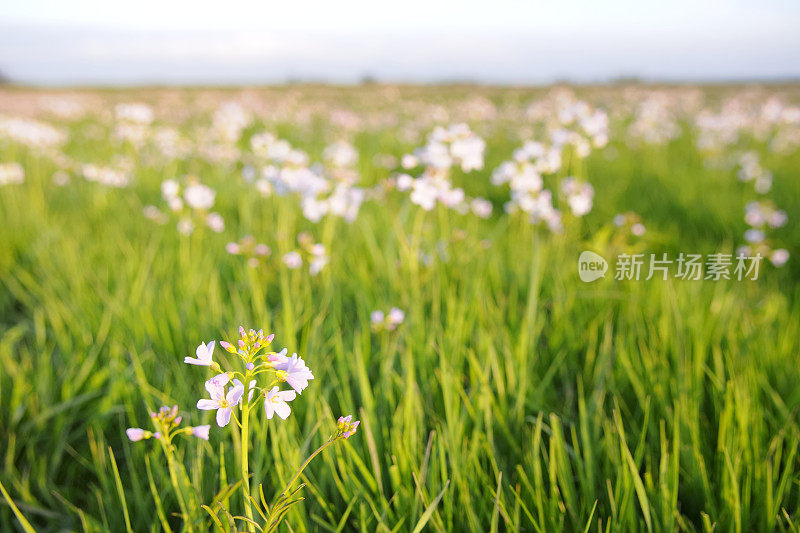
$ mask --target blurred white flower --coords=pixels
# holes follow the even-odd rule
[[[789,260],[790,256],[789,252],[785,249],[777,249],[773,250],[769,257],[770,261],[774,266],[779,267],[783,266]]]
[[[193,233],[194,229],[194,225],[193,221],[189,218],[182,218],[178,221],[177,228],[178,232],[183,235],[189,235]]]
[[[473,213],[480,218],[489,218],[492,213],[493,207],[491,202],[485,199],[481,198],[474,198],[470,203],[470,207]]]
[[[0,186],[11,184],[19,184],[24,182],[25,176],[23,167],[17,163],[7,163],[5,164],[0,164]]]
[[[217,233],[224,231],[225,225],[224,220],[220,214],[213,212],[209,213],[206,219],[206,223],[211,230]]]
[[[301,267],[303,262],[302,258],[299,252],[295,251],[291,251],[283,256],[283,261],[286,266],[291,269],[297,269]]]
[[[184,192],[183,197],[187,205],[193,209],[202,210],[207,210],[213,207],[215,199],[215,193],[213,190],[199,182],[194,182],[187,186]]]

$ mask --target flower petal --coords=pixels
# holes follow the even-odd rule
[[[193,436],[206,440],[209,440],[210,425],[202,425],[191,428],[191,432]]]
[[[227,373],[223,373],[217,375],[210,379],[205,382],[205,388],[213,398],[220,398],[224,397],[224,386],[229,382],[230,378]]]
[[[227,402],[231,405],[235,405],[239,403],[242,397],[244,390],[243,386],[240,384],[230,388],[226,396]]]
[[[217,411],[216,417],[216,421],[219,427],[223,427],[227,426],[230,420],[231,416],[231,410],[230,406],[225,408],[222,408]]]
[[[217,401],[209,399],[202,399],[197,402],[197,408],[203,410],[212,410],[216,409],[220,406]]]
[[[281,401],[279,402],[275,402],[274,407],[275,412],[281,419],[285,420],[289,416],[291,412],[291,407],[286,403]]]
[[[277,394],[282,401],[287,402],[294,400],[297,396],[295,391],[291,390],[284,390],[286,391],[281,391]]]

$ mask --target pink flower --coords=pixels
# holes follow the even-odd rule
[[[248,398],[248,402],[253,400],[252,399],[254,395],[255,388],[257,381],[254,379],[249,382],[248,391],[249,389]],[[232,382],[234,386],[240,388],[244,391],[244,387],[240,380],[234,379]]]
[[[285,372],[284,380],[299,394],[308,386],[308,381],[314,378],[313,374],[305,364],[302,358],[299,358],[295,352],[291,358],[285,358],[285,360],[275,363],[273,367],[277,370]]]
[[[232,407],[239,403],[244,391],[243,387],[236,385],[231,387],[226,394],[224,388],[230,377],[226,374],[220,374],[205,382],[205,386],[212,399],[202,399],[197,402],[197,408],[203,410],[217,410],[216,420],[219,427],[225,427],[229,423],[232,412]]]
[[[128,428],[126,431],[127,436],[132,442],[136,442],[142,440],[148,436],[149,432],[145,430],[138,428]]]
[[[212,341],[207,344],[202,343],[197,347],[196,352],[197,358],[189,357],[188,356],[184,358],[184,362],[190,364],[202,366],[211,366],[213,362],[212,359],[215,345],[215,341]]]
[[[294,400],[296,397],[296,393],[292,390],[280,391],[276,385],[267,394],[264,403],[267,419],[272,419],[275,413],[282,419],[285,420],[291,412],[291,409],[287,402]]]
[[[193,436],[200,438],[204,440],[209,440],[210,425],[202,425],[196,426],[191,428],[191,432]]]
[[[337,428],[339,433],[343,438],[347,438],[356,432],[357,428],[361,422],[359,421],[352,422],[352,414],[344,417],[340,417],[337,421]]]
[[[288,356],[287,358],[286,354],[289,350],[285,348],[280,352],[268,355],[268,361],[274,365],[277,368],[278,365],[284,365],[288,360]]]

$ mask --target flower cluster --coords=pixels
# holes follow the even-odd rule
[[[468,172],[482,169],[484,165],[483,159],[485,147],[485,141],[471,131],[468,125],[464,123],[459,123],[446,128],[440,126],[435,128],[429,137],[426,145],[419,149],[412,155],[404,156],[402,163],[405,169],[412,168],[421,165],[426,167],[447,170],[454,166],[459,166],[463,172]]]
[[[772,186],[772,173],[761,166],[759,159],[758,152],[750,151],[743,154],[739,157],[739,169],[737,175],[739,179],[744,182],[753,182],[755,191],[760,194],[765,194],[769,192]]]
[[[119,188],[127,187],[131,182],[131,175],[133,164],[131,160],[118,158],[112,166],[91,164],[83,164],[80,168],[80,172],[86,181],[97,183],[106,187]]]
[[[293,401],[308,385],[309,380],[315,379],[313,374],[297,354],[288,357],[286,348],[280,352],[268,351],[267,347],[272,341],[275,335],[264,335],[263,331],[246,330],[240,326],[240,336],[235,345],[221,340],[220,345],[229,353],[238,355],[245,370],[222,372],[219,364],[213,361],[214,340],[207,344],[201,342],[196,351],[197,357],[186,357],[184,361],[190,364],[210,367],[218,374],[205,382],[205,386],[210,398],[197,401],[197,408],[203,410],[216,410],[216,421],[218,426],[223,427],[227,426],[235,409],[248,409],[256,394],[263,399],[267,419],[271,419],[275,413],[282,419],[286,419],[292,411],[287,402]],[[269,386],[264,387],[258,386],[258,376],[272,374],[273,378]],[[279,383],[287,383],[292,390],[280,390]],[[247,399],[243,402],[245,387],[243,383],[247,383]]]
[[[42,122],[27,118],[5,117],[0,115],[0,138],[7,138],[35,149],[42,150],[54,149],[64,144],[68,138],[66,134],[50,125]]]
[[[179,217],[177,227],[180,233],[186,235],[193,233],[196,221],[204,223],[213,231],[219,233],[223,231],[225,226],[223,217],[215,212],[210,211],[214,205],[216,193],[212,189],[205,185],[195,176],[186,176],[182,183],[171,179],[165,180],[161,185],[162,195],[170,210]]]
[[[543,174],[551,174],[560,170],[562,160],[561,149],[557,147],[547,147],[540,142],[528,141],[513,153],[512,160],[504,162],[493,172],[491,180],[496,187],[508,183],[510,190],[510,201],[505,204],[505,211],[511,213],[520,211],[528,215],[533,224],[543,222],[554,232],[560,231],[562,226],[560,211],[553,206],[553,194],[544,188]]]
[[[343,438],[348,438],[356,432],[359,425],[360,421],[352,422],[352,415],[340,417],[337,421],[337,435]]]
[[[138,148],[142,147],[147,141],[150,132],[148,127],[155,117],[151,107],[142,103],[120,103],[115,108],[115,116],[117,120],[114,132],[114,137],[120,140],[129,142]]]
[[[387,314],[380,310],[376,310],[371,313],[370,318],[373,330],[377,332],[380,331],[393,331],[405,320],[405,312],[396,307],[392,307]]]
[[[352,145],[344,141],[339,141],[326,147],[323,152],[324,165],[311,165],[309,156],[303,151],[293,148],[288,141],[281,139],[269,132],[255,134],[250,141],[254,159],[252,174],[256,172],[255,168],[260,168],[260,178],[255,181],[255,186],[263,196],[268,196],[274,192],[280,195],[294,193],[299,195],[304,217],[313,222],[318,222],[324,216],[329,214],[344,218],[347,222],[352,222],[357,216],[366,194],[363,189],[355,186],[360,177],[355,167],[358,160],[358,152]]]
[[[150,417],[155,429],[155,432],[138,428],[127,428],[126,433],[131,442],[135,442],[152,438],[162,440],[169,445],[174,437],[178,435],[190,435],[205,440],[209,440],[209,435],[210,425],[191,426],[180,428],[182,416],[178,415],[178,405],[171,406],[162,406],[158,412],[151,412]]]
[[[663,145],[681,136],[681,129],[676,116],[676,112],[674,108],[675,102],[666,95],[658,93],[653,93],[645,96],[636,109],[631,123],[628,128],[628,135],[632,140],[655,145]]]
[[[291,269],[300,269],[306,261],[309,266],[309,273],[313,276],[317,275],[330,262],[324,245],[320,243],[315,243],[313,238],[309,232],[301,232],[297,238],[299,248],[291,251],[283,255],[283,261],[286,266]]]
[[[417,179],[406,173],[399,174],[395,180],[397,191],[410,191],[410,200],[427,211],[432,210],[437,202],[464,214],[472,209],[475,214],[484,218],[491,214],[491,203],[481,198],[469,200],[462,188],[454,187],[451,181],[451,168],[459,166],[462,172],[469,172],[482,169],[484,165],[484,158],[485,141],[472,132],[467,124],[454,124],[448,128],[436,127],[428,138],[426,145],[412,153],[404,155],[400,163],[407,170],[420,166],[424,167],[422,172]]]
[[[745,232],[744,237],[748,244],[740,247],[737,251],[737,255],[751,256],[758,254],[768,258],[775,267],[782,267],[789,259],[789,253],[786,249],[774,247],[767,234],[770,229],[778,228],[784,226],[788,220],[786,212],[775,207],[774,203],[768,200],[748,202],[745,208],[745,222],[751,227]]]
[[[615,215],[613,222],[615,226],[636,237],[640,237],[645,234],[646,230],[641,218],[637,213],[630,211]]]
[[[6,163],[4,164],[0,164],[0,186],[11,184],[19,184],[24,182],[25,176],[23,167],[17,163]]]
[[[303,498],[295,498],[301,487],[293,490],[292,486],[315,456],[340,439],[347,439],[357,431],[360,422],[352,420],[352,415],[338,418],[336,429],[326,441],[304,461],[285,487],[269,505],[264,499],[263,486],[259,485],[260,501],[255,499],[251,491],[249,457],[251,431],[252,427],[251,416],[255,414],[257,404],[263,402],[264,415],[268,421],[276,416],[284,421],[291,415],[291,404],[308,386],[315,377],[302,358],[295,353],[288,357],[286,348],[278,352],[268,349],[275,336],[239,326],[239,336],[233,342],[219,341],[220,346],[239,361],[236,369],[223,370],[221,363],[214,360],[215,341],[203,342],[196,348],[194,356],[185,356],[184,363],[208,368],[216,374],[204,383],[209,397],[198,400],[196,406],[201,411],[215,411],[216,424],[220,427],[238,427],[239,459],[241,474],[242,506],[244,516],[233,516],[219,501],[212,506],[201,505],[195,497],[183,498],[181,494],[195,494],[186,483],[187,477],[182,464],[177,458],[172,440],[176,435],[190,435],[205,440],[209,439],[210,425],[180,427],[182,418],[178,413],[178,406],[163,407],[156,413],[150,413],[154,431],[129,427],[126,432],[131,441],[158,439],[166,457],[172,483],[184,518],[188,523],[203,520],[199,515],[202,507],[218,525],[220,513],[232,520],[241,520],[257,527],[258,531],[272,531],[279,525],[288,509]],[[254,521],[258,516],[264,519],[263,527]]]
[[[565,198],[573,214],[578,217],[583,216],[591,211],[593,204],[594,190],[590,183],[580,182],[577,178],[571,177],[567,177],[561,181],[561,191]]]
[[[226,251],[232,255],[239,255],[244,256],[247,260],[247,265],[252,268],[258,267],[262,260],[266,259],[271,253],[271,249],[265,244],[261,243],[257,243],[252,235],[246,235],[237,242],[229,242],[226,246]]]

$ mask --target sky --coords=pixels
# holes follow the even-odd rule
[[[513,84],[536,84],[566,81],[590,83],[624,77],[669,81],[716,81],[800,78],[800,1],[788,0],[684,0],[659,1],[610,0],[540,1],[407,0],[393,3],[361,0],[271,2],[264,0],[102,0],[3,0],[0,4],[0,71],[15,81],[40,85],[253,84],[305,80],[353,84],[366,77],[385,81],[429,83],[455,81]]]

